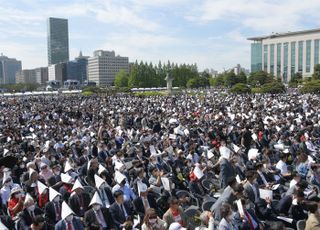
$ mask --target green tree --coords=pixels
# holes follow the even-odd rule
[[[232,93],[242,94],[251,93],[251,88],[246,85],[247,84],[242,83],[238,83],[234,85],[230,90],[231,94]]]
[[[292,75],[290,80],[289,83],[289,87],[294,87],[294,88],[298,87],[298,85],[302,83],[303,79],[302,78],[302,74],[299,72],[296,73]]]
[[[264,93],[277,94],[286,92],[285,91],[285,87],[281,82],[277,81],[275,81],[268,83],[264,84],[261,88],[261,92]]]
[[[313,79],[316,80],[320,80],[320,64],[316,64],[314,67],[314,72],[312,76]]]
[[[238,83],[237,81],[237,77],[233,70],[232,71],[225,73],[224,78],[224,85],[228,87],[231,87],[237,83]]]
[[[311,81],[305,82],[305,83],[301,89],[300,90],[301,93],[313,93],[320,94],[320,80],[313,80]]]
[[[241,83],[246,84],[247,82],[247,76],[246,75],[242,70],[239,75],[237,77],[237,83]]]
[[[205,77],[195,77],[197,78],[193,78],[189,79],[186,86],[189,88],[195,88],[208,87],[209,85],[209,79]]]
[[[274,77],[266,72],[264,71],[259,71],[251,73],[248,79],[248,83],[252,86],[264,85],[266,83],[272,82],[274,79]]]
[[[120,88],[123,87],[128,87],[128,75],[125,70],[121,69],[118,73],[115,78],[114,83],[115,86]]]

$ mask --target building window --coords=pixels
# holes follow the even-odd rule
[[[264,45],[264,71],[267,71],[268,65],[268,45]]]
[[[319,48],[320,40],[318,39],[317,38],[314,42],[314,48],[315,46],[314,55],[314,65],[319,64],[319,50],[320,46]]]
[[[273,76],[274,74],[274,44],[271,44],[270,47],[270,72]]]
[[[283,53],[284,57],[284,64],[283,77],[282,75],[283,79],[282,77],[283,82],[287,83],[287,79],[288,67],[288,43],[284,43],[284,52],[283,50],[284,54]]]
[[[310,73],[311,67],[311,40],[307,40],[306,43],[306,72],[309,73]]]
[[[281,45],[283,44],[279,43],[277,45],[277,77],[281,77]]]
[[[303,69],[303,41],[299,41],[298,46],[298,72],[302,73]]]
[[[295,68],[296,52],[296,42],[291,42],[291,75],[295,74]]]
[[[251,44],[251,72],[254,72],[262,70],[262,46],[261,42],[259,42]]]

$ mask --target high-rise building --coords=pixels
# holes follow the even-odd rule
[[[60,63],[58,64],[50,65],[48,68],[48,80],[51,81],[59,81],[62,86],[65,80],[66,82],[67,78],[66,63]]]
[[[69,44],[68,25],[68,21],[67,19],[55,18],[51,18],[51,16],[48,20],[48,24],[47,26],[48,32],[47,36],[48,48],[48,64],[51,65],[63,62],[65,62],[69,61]]]
[[[25,83],[34,84],[45,85],[48,80],[48,68],[46,67],[41,67],[39,68],[22,70],[16,73],[16,83]]]
[[[82,83],[83,82],[86,80],[87,80],[87,76],[88,58],[90,57],[86,56],[84,56],[83,57],[82,52],[80,52],[79,57],[75,58],[75,60],[67,62],[66,64],[67,72],[67,79],[70,80],[76,80]]]
[[[281,79],[285,82],[289,82],[293,74],[300,72],[303,77],[311,77],[313,73],[315,65],[320,63],[319,61],[320,45],[320,29],[315,29],[309,30],[295,32],[277,33],[266,36],[247,38],[253,42],[251,45],[251,72],[262,70],[266,71]]]
[[[122,57],[118,55],[116,56],[114,51],[110,51],[96,50],[98,51],[94,51],[93,57],[88,58],[88,80],[91,81],[96,82],[97,85],[104,86],[108,86],[113,85],[115,78],[116,74],[122,69],[126,71],[128,74],[129,70],[129,58],[127,57]]]
[[[15,84],[16,82],[16,73],[20,71],[21,71],[22,67],[21,61],[19,61],[13,58],[9,58],[1,54],[0,57],[0,84]]]
[[[36,82],[41,85],[45,85],[47,83],[48,79],[48,67],[39,67],[41,68],[36,68],[35,71],[36,78]]]

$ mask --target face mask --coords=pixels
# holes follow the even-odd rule
[[[30,211],[34,211],[35,209],[35,205],[32,205],[27,208],[29,212]]]
[[[73,219],[73,215],[70,215],[66,217],[65,220],[70,223],[70,221],[71,223]]]
[[[93,208],[96,212],[97,211],[101,209],[101,206],[98,204],[94,205],[93,204]]]
[[[126,159],[124,157],[120,157],[121,161],[122,160]]]
[[[21,164],[20,167],[22,169],[26,168],[25,167],[25,164]]]
[[[21,195],[19,192],[19,194],[15,194],[14,197],[18,199],[22,196]]]
[[[155,218],[153,219],[149,219],[149,223],[151,224],[155,224],[157,221],[157,219]]]
[[[168,157],[164,157],[163,160],[165,161],[169,161],[169,158]]]
[[[55,170],[54,173],[56,175],[60,175],[60,170]]]
[[[52,200],[56,203],[58,203],[60,201],[60,197],[58,196],[57,196]]]

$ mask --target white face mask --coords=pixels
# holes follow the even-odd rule
[[[94,206],[93,204],[93,208],[96,212],[97,211],[101,209],[101,205],[97,204],[95,204]]]
[[[66,217],[65,220],[70,223],[70,221],[71,223],[73,219],[73,215],[70,215]]]
[[[35,209],[35,205],[32,205],[27,208],[29,212],[30,211],[34,211]]]
[[[153,219],[149,219],[149,223],[151,224],[155,224],[157,221],[157,219],[155,218]]]
[[[14,194],[15,198],[19,199],[21,196],[20,192],[19,194],[15,194],[15,196]]]
[[[58,203],[60,200],[60,196],[57,196],[52,200],[56,203]]]

